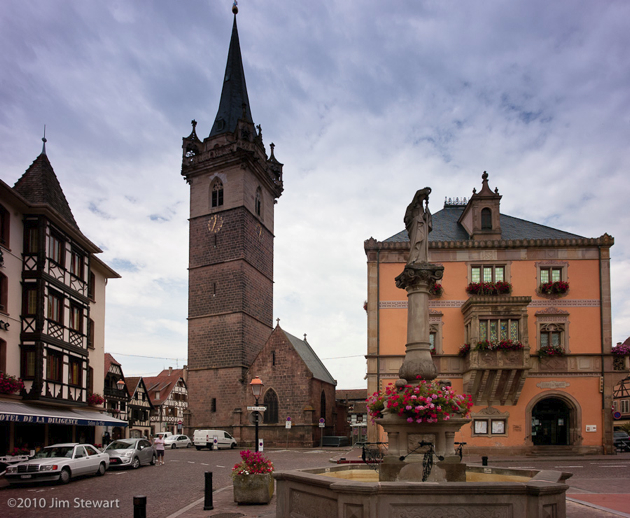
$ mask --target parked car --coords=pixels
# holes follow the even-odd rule
[[[192,446],[192,442],[188,436],[184,435],[173,435],[165,438],[165,448],[169,448],[173,449],[178,448],[187,448]]]
[[[199,450],[204,447],[211,449],[218,449],[233,448],[237,447],[237,441],[228,433],[222,430],[196,430],[194,433],[194,444],[197,450]]]
[[[154,438],[159,437],[165,439],[174,435],[170,432],[159,432],[155,434]]]
[[[38,481],[57,481],[66,484],[74,477],[84,475],[104,475],[110,464],[110,459],[108,455],[97,450],[92,444],[63,443],[45,447],[29,460],[8,466],[4,476],[10,484],[17,484]]]
[[[109,456],[111,467],[129,467],[136,469],[143,465],[155,465],[157,458],[157,454],[151,442],[144,438],[132,438],[128,439],[119,439],[109,444],[105,451]]]
[[[624,431],[614,431],[613,437],[614,441],[614,445],[617,450],[626,452],[630,451],[630,438],[628,433]]]

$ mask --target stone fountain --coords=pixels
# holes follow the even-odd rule
[[[359,470],[350,465],[273,473],[277,483],[277,518],[426,518],[437,516],[477,518],[566,518],[565,492],[568,487],[562,483],[572,474],[552,471],[531,472],[524,470],[513,470],[507,474],[491,468],[472,466],[468,468],[454,452],[454,434],[470,420],[464,417],[451,417],[448,421],[409,423],[404,417],[385,411],[377,421],[388,434],[389,447],[377,474],[364,464]],[[428,262],[428,237],[432,227],[432,218],[427,204],[431,188],[418,190],[406,211],[404,219],[411,245],[409,259],[403,271],[396,279],[396,285],[408,293],[408,327],[405,357],[395,386],[417,385],[422,380],[436,380],[438,373],[430,355],[429,290],[443,275],[443,267]],[[417,448],[421,442],[433,444],[437,455],[443,459],[434,466],[428,479],[422,483],[424,451]],[[440,380],[438,384],[450,386],[449,380]]]
[[[395,384],[401,388],[407,385],[415,386],[422,380],[434,380],[438,374],[430,353],[429,298],[429,291],[434,284],[443,277],[444,266],[428,263],[428,250],[429,234],[432,230],[432,218],[428,205],[431,189],[426,187],[417,191],[405,212],[404,221],[410,239],[410,251],[408,260],[403,271],[396,279],[396,287],[407,290],[408,304],[407,341],[404,360],[399,372],[400,379]],[[438,457],[443,458],[432,471],[429,480],[436,481],[463,482],[466,478],[465,466],[455,453],[454,444],[455,433],[471,420],[457,415],[447,421],[436,423],[408,423],[406,419],[385,410],[383,417],[376,420],[388,434],[388,454],[384,457],[379,476],[380,481],[422,481],[422,460],[425,452],[417,447],[421,441],[433,444]],[[450,387],[450,381],[443,380],[439,384]]]

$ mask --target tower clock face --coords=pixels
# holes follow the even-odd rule
[[[223,223],[223,219],[220,215],[214,214],[216,215],[211,216],[208,221],[208,224],[207,224],[209,232],[214,233],[218,233],[222,227]]]

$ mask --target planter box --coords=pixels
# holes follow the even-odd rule
[[[234,501],[239,504],[268,504],[273,496],[274,488],[274,480],[271,473],[265,474],[243,475],[233,478]]]

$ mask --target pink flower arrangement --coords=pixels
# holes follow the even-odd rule
[[[383,417],[383,411],[387,408],[390,412],[406,418],[408,423],[435,423],[449,420],[454,414],[467,415],[473,404],[471,395],[457,395],[451,387],[441,385],[434,381],[421,380],[418,385],[406,385],[400,389],[393,385],[388,385],[383,393],[376,392],[367,399],[367,408],[373,423],[376,418]]]
[[[499,281],[497,282],[471,283],[466,287],[466,292],[472,295],[495,295],[510,294],[512,291],[512,286],[509,282]]]
[[[99,394],[89,394],[87,398],[87,404],[93,406],[97,406],[103,404],[104,400],[104,398]]]
[[[557,281],[555,282],[550,282],[541,284],[539,289],[540,293],[548,295],[561,295],[567,293],[569,289],[569,283],[564,281]]]
[[[240,463],[235,464],[232,470],[232,477],[251,475],[272,473],[274,469],[273,463],[259,452],[253,452],[249,450],[240,451],[240,455],[242,460]]]
[[[625,344],[620,344],[615,347],[613,347],[611,352],[615,355],[621,357],[630,356],[630,344],[627,344],[623,343]]]
[[[492,342],[488,340],[479,341],[473,348],[474,351],[491,351],[498,350],[502,351],[511,350],[520,350],[524,348],[523,344],[519,341],[515,341],[508,339],[506,340],[502,340],[498,342]],[[471,348],[470,344],[464,344],[459,350],[459,356],[465,357],[469,352]]]
[[[471,348],[469,343],[466,343],[460,347],[459,352],[458,351],[459,356],[464,357],[469,353],[470,349]]]
[[[0,394],[12,394],[16,392],[20,391],[24,388],[24,384],[21,379],[15,377],[4,373],[0,372]]]
[[[12,456],[25,455],[30,455],[30,450],[27,448],[23,448],[15,447],[11,453]]]

